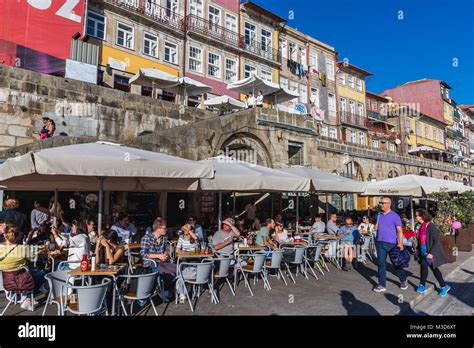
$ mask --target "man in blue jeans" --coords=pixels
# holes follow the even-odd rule
[[[378,266],[378,274],[379,284],[373,288],[373,292],[382,292],[386,291],[386,261],[387,255],[390,251],[398,246],[403,251],[403,243],[402,222],[400,216],[395,212],[391,210],[391,199],[388,197],[383,197],[381,201],[381,213],[378,215],[376,228],[377,232],[376,243]],[[400,288],[405,291],[408,287],[407,282],[407,276],[403,269],[395,266],[396,273],[400,280]]]

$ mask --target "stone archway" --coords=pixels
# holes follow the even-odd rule
[[[425,170],[421,170],[419,174],[421,176],[428,176],[427,172]]]
[[[389,171],[387,175],[387,178],[394,178],[399,176],[399,175],[398,171],[397,171],[393,169]]]
[[[262,141],[258,137],[251,133],[242,133],[235,133],[221,143],[222,144],[216,154],[217,155],[222,155],[236,158],[239,160],[268,167],[273,167],[273,161],[269,151]]]
[[[451,180],[449,175],[445,175],[444,178],[444,180]]]

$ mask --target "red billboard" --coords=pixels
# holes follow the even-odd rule
[[[69,58],[71,37],[77,33],[83,34],[85,12],[84,0],[0,0],[0,63],[47,73],[52,73],[64,71],[65,59]]]

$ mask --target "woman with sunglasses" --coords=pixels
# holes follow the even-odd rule
[[[288,236],[288,232],[284,227],[282,222],[276,222],[275,229],[275,238],[274,236],[275,241],[279,242],[283,242],[288,241],[289,237]]]
[[[418,245],[417,250],[419,256],[420,268],[420,284],[417,289],[417,293],[424,293],[426,290],[425,286],[428,275],[428,268],[431,268],[432,271],[440,286],[439,296],[444,297],[451,288],[445,282],[439,267],[447,262],[447,260],[441,245],[439,233],[435,225],[431,222],[432,218],[430,214],[425,209],[417,209],[415,213],[415,218],[421,225],[417,232]]]

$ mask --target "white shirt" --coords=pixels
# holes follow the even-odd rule
[[[318,221],[320,222],[314,222],[313,226],[312,224],[311,232],[316,233],[324,233],[326,227],[324,222],[322,221]]]
[[[131,239],[131,238],[137,231],[136,227],[132,224],[130,223],[126,228],[121,225],[118,222],[111,227],[111,230],[115,231],[120,239],[125,243],[129,243]]]
[[[256,100],[256,104],[257,106],[262,105],[263,105],[263,95],[258,95],[260,96],[257,96]]]
[[[252,96],[248,98],[248,106],[250,107],[254,107],[256,102],[256,100],[254,96]]]
[[[89,257],[90,247],[90,242],[89,237],[85,234],[78,234],[69,237],[68,239],[63,238],[59,236],[55,239],[56,243],[61,247],[68,247],[68,262],[74,262],[68,266],[72,269],[80,267],[80,263],[85,253]]]
[[[283,229],[282,233],[278,234],[277,233],[278,238],[277,240],[281,242],[287,241],[288,239],[288,231],[285,229]]]

